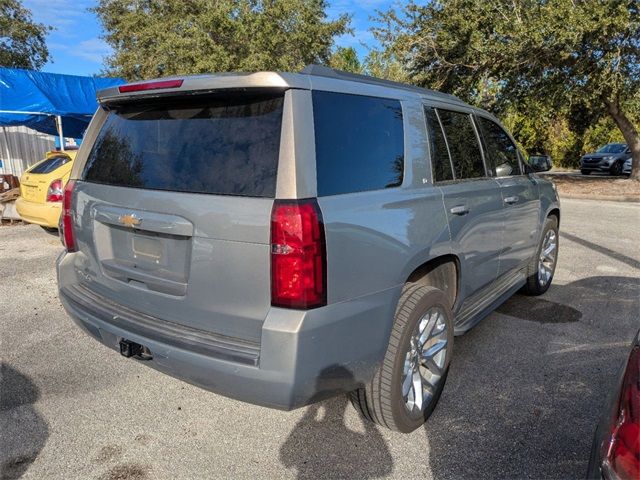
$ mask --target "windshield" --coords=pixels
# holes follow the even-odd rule
[[[64,165],[70,161],[70,158],[65,155],[51,157],[37,164],[27,172],[34,174],[46,174],[50,173]]]
[[[614,154],[619,153],[623,153],[626,148],[626,144],[613,143],[612,144],[608,144],[600,148],[596,153],[612,153]]]

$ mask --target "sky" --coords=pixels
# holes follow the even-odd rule
[[[23,5],[31,10],[33,19],[37,22],[56,27],[48,36],[47,41],[51,59],[42,70],[47,72],[80,75],[99,75],[103,67],[103,58],[109,54],[110,50],[108,46],[101,38],[103,32],[95,14],[87,10],[97,2],[88,0],[23,0]],[[347,13],[352,15],[351,27],[355,30],[353,35],[344,35],[335,40],[338,46],[353,47],[357,50],[360,57],[364,57],[368,51],[365,45],[373,46],[375,41],[368,28],[372,25],[369,17],[374,14],[376,9],[385,10],[392,4],[392,0],[328,0],[329,7],[327,12],[330,18],[335,18],[341,14]]]

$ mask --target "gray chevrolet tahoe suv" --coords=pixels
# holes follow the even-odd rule
[[[453,352],[454,335],[463,334],[519,289],[535,296],[546,291],[552,281],[558,253],[559,202],[552,184],[537,177],[523,159],[512,138],[494,117],[446,94],[313,66],[298,74],[272,73],[206,75],[128,84],[99,92],[100,106],[91,123],[65,190],[60,230],[66,249],[57,262],[60,299],[69,314],[85,332],[109,347],[183,380],[240,400],[282,409],[296,408],[344,391],[367,419],[404,433],[419,427],[432,411],[442,391]]]

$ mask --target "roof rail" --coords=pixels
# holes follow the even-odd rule
[[[444,98],[458,102],[462,102],[459,98],[453,95],[437,91],[415,86],[389,80],[381,79],[375,77],[359,74],[343,71],[320,65],[308,65],[299,73],[303,74],[344,80],[353,81],[370,84],[391,87]]]

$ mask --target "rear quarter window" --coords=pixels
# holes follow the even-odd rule
[[[320,91],[314,91],[312,95],[313,101],[318,196],[325,196],[397,187],[402,184],[404,169],[404,142],[402,108],[399,101],[390,99]]]
[[[284,95],[280,93],[267,95],[247,94],[230,96],[178,98],[146,103],[139,102],[112,107],[89,154],[84,172],[85,181],[125,187],[183,192],[262,197],[274,197],[275,193]]]

